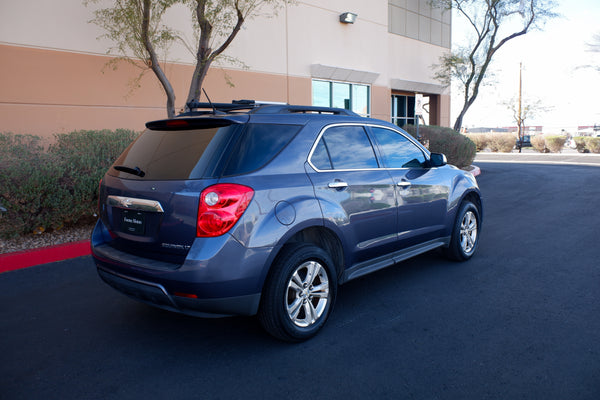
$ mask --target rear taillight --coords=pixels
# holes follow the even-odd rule
[[[219,236],[229,231],[238,221],[245,211],[253,197],[254,192],[252,188],[246,186],[235,184],[217,184],[207,188],[201,193],[198,212],[197,225],[197,237],[212,237]]]

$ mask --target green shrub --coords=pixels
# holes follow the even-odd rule
[[[600,137],[585,137],[585,143],[586,147],[590,152],[595,153],[600,153]]]
[[[86,216],[89,220],[95,211],[98,197],[97,192],[99,181],[106,171],[118,156],[131,142],[137,136],[134,132],[129,130],[119,129],[115,131],[104,130],[100,131],[88,131],[84,130],[55,135],[56,142],[50,146],[49,152],[55,155],[65,167],[65,173],[64,178],[70,189],[74,202],[74,208],[73,213],[78,216]]]
[[[56,135],[56,142],[45,151],[40,137],[29,135],[14,135],[10,133],[0,133],[0,204],[8,210],[1,216],[0,237],[10,237],[33,232],[41,232],[79,223],[93,221],[98,195],[97,191],[99,180],[114,160],[137,135],[132,131],[118,130],[114,131],[79,131],[66,134]]]
[[[461,168],[471,165],[476,155],[476,147],[475,143],[465,136],[449,128],[425,125],[419,127],[419,132],[423,139],[429,141],[429,150],[432,152],[445,154],[449,163]],[[409,125],[404,128],[412,135],[416,137],[416,126]]]
[[[539,152],[544,153],[550,152],[549,151],[546,147],[546,143],[545,138],[541,135],[531,136],[530,141],[531,143],[533,148]]]
[[[556,153],[560,152],[563,148],[565,144],[566,140],[566,136],[546,136],[545,139],[546,146],[551,152]]]
[[[63,196],[61,191],[57,189],[60,177],[65,173],[63,168],[52,155],[45,152],[40,137],[29,135],[13,135],[9,133],[0,133],[0,188],[0,204],[8,210],[2,215],[2,224],[0,224],[0,237],[10,237],[25,232],[31,232],[37,229],[58,228],[62,222],[53,215],[57,214],[47,211],[56,209],[61,206]]]
[[[489,147],[488,146],[489,138],[488,134],[480,133],[469,133],[465,135],[465,136],[469,138],[472,142],[474,142],[476,146],[476,150],[479,152],[484,150]]]
[[[506,153],[511,152],[515,145],[516,139],[515,135],[512,133],[492,133],[488,135],[489,147],[493,152],[502,152]]]

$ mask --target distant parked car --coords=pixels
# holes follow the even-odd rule
[[[517,149],[521,146],[522,147],[532,147],[532,145],[530,139],[530,135],[524,135],[521,144],[518,137],[515,142],[515,146]]]
[[[334,306],[338,285],[438,247],[451,259],[462,261],[470,259],[478,248],[482,219],[482,201],[477,182],[471,174],[446,164],[445,155],[431,153],[404,131],[387,122],[361,117],[344,109],[282,105],[257,105],[250,101],[234,104],[193,104],[191,108],[207,110],[186,113],[172,119],[148,122],[146,131],[127,148],[105,175],[100,185],[99,220],[92,234],[93,256],[102,279],[117,290],[133,298],[164,309],[198,316],[257,315],[266,331],[283,340],[300,341],[312,337],[323,327]]]

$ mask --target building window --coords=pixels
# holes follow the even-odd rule
[[[388,32],[447,48],[451,48],[451,11],[431,4],[431,0],[388,0]]]
[[[406,125],[415,125],[415,96],[396,95],[392,95],[392,102],[391,119],[394,124],[400,127],[404,127]]]
[[[363,116],[370,116],[370,86],[368,85],[318,80],[312,80],[312,102],[314,106],[333,107],[351,110],[356,113]]]

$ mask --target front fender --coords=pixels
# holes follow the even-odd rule
[[[451,234],[458,209],[460,205],[467,198],[474,196],[479,200],[480,216],[482,219],[483,213],[481,195],[481,193],[475,178],[471,173],[457,169],[457,173],[453,179],[449,194],[448,203],[447,218],[445,226],[447,227],[447,235]]]

